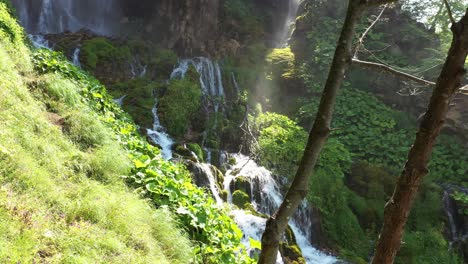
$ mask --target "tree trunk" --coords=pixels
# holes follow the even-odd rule
[[[303,198],[305,198],[308,192],[309,178],[312,174],[320,153],[328,137],[330,130],[330,125],[338,91],[341,85],[345,75],[351,63],[352,53],[352,46],[357,24],[362,15],[368,7],[393,2],[396,0],[350,0],[348,6],[347,14],[335,52],[333,60],[315,120],[314,124],[309,136],[308,142],[299,167],[291,186],[287,193],[283,202],[277,212],[268,219],[265,230],[262,237],[262,249],[258,263],[263,264],[275,264],[281,237],[287,227],[289,218],[293,215]]]
[[[421,123],[414,143],[408,155],[408,160],[397,182],[392,198],[387,202],[384,212],[384,221],[377,245],[374,257],[372,261],[373,264],[388,264],[393,263],[396,254],[400,247],[404,228],[415,197],[423,178],[428,172],[427,165],[431,155],[434,143],[442,128],[449,105],[452,97],[461,86],[463,76],[465,72],[464,66],[468,51],[468,8],[467,12],[459,22],[452,25],[451,29],[453,33],[453,40],[445,63],[438,79],[427,110]]]

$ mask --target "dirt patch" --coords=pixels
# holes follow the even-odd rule
[[[47,112],[46,116],[50,123],[51,123],[56,126],[61,127],[59,128],[63,129],[64,121],[66,120],[59,115],[55,113],[49,112]]]

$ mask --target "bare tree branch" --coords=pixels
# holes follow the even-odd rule
[[[377,17],[365,31],[361,36],[358,41],[357,45],[355,49],[354,58],[357,59],[357,56],[360,48],[363,44],[364,39],[368,33],[372,28],[380,19],[386,9],[388,5],[389,4],[385,4],[382,9],[380,13]]]
[[[430,81],[425,80],[416,76],[405,73],[401,71],[399,71],[388,66],[380,63],[369,62],[356,59],[353,59],[352,62],[353,64],[361,66],[365,68],[374,69],[376,69],[393,75],[400,78],[426,85],[433,86],[435,85],[435,83]]]
[[[450,6],[448,2],[448,0],[443,0],[447,10],[449,18],[451,22],[451,24],[455,24],[456,23],[453,16]]]

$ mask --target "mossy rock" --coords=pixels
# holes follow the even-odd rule
[[[291,227],[288,225],[288,227],[285,232],[285,241],[280,244],[280,252],[282,256],[283,260],[284,263],[289,264],[306,264],[306,262],[302,254],[301,250],[297,244],[295,236],[293,231]]]
[[[211,169],[215,179],[219,190],[223,190],[224,188],[224,174],[215,166],[211,165]]]
[[[234,166],[237,162],[237,161],[235,157],[229,157],[228,162],[228,164]]]
[[[190,160],[194,162],[198,162],[197,158],[193,153],[191,150],[186,147],[182,145],[176,145],[173,149],[174,152],[179,155],[186,159]]]
[[[238,190],[236,190],[232,195],[232,200],[234,205],[239,206],[237,207],[244,209],[246,204],[250,203],[250,201],[249,197],[245,192]]]
[[[189,143],[188,145],[187,143],[187,148],[193,152],[198,157],[200,161],[204,161],[204,154],[202,149],[199,144],[193,143]]]
[[[306,264],[306,262],[299,247],[296,245],[288,245],[285,243],[281,243],[280,246],[280,250],[283,260],[284,264]]]
[[[252,192],[251,190],[251,186],[250,182],[247,177],[242,176],[238,176],[232,181],[229,188],[231,189],[231,192],[236,192],[234,191],[239,190],[249,195],[249,198],[251,198],[250,196]]]
[[[228,192],[225,190],[221,190],[219,193],[220,196],[223,201],[227,202]]]
[[[129,47],[124,45],[122,46],[116,46],[109,40],[102,37],[98,37],[85,41],[82,48],[85,65],[87,67],[90,69],[95,69],[100,62],[100,61],[111,62],[115,60],[118,61],[123,61],[128,59],[131,57],[131,53]]]

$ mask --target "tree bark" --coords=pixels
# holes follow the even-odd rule
[[[428,172],[427,165],[431,155],[434,143],[442,128],[449,105],[453,96],[462,84],[462,79],[465,72],[464,66],[468,51],[468,10],[459,22],[452,24],[453,39],[451,45],[447,58],[435,86],[429,105],[418,130],[415,141],[408,155],[408,159],[402,172],[397,182],[396,187],[392,196],[385,206],[384,215],[384,221],[372,262],[374,264],[388,264],[393,263],[396,254],[400,247],[405,225],[415,197],[423,178]]]
[[[277,212],[268,219],[265,230],[262,236],[262,249],[258,263],[263,264],[275,264],[281,237],[287,227],[289,218],[293,215],[303,198],[305,198],[309,189],[309,178],[312,174],[320,153],[327,140],[330,130],[330,125],[338,91],[341,85],[345,75],[351,63],[353,39],[355,34],[357,24],[362,15],[369,7],[396,1],[397,0],[350,0],[348,6],[347,14],[343,26],[326,83],[323,91],[319,107],[300,165],[290,188],[287,193],[283,202]]]

